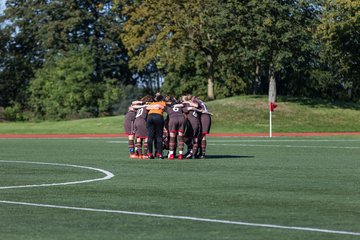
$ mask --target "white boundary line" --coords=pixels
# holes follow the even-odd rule
[[[206,144],[209,145],[213,145],[234,146],[253,147],[276,147],[295,148],[315,148],[334,149],[360,149],[360,147],[343,146],[316,146],[296,145],[276,145],[272,144],[268,145],[256,144],[245,144],[233,142],[226,143],[210,141]],[[127,144],[127,142],[115,141],[108,141],[108,143],[113,144],[123,144],[121,143]],[[273,141],[269,141],[270,144]]]
[[[201,218],[185,216],[168,215],[160,214],[116,210],[76,207],[56,205],[21,202],[12,201],[0,200],[0,203],[7,204],[27,206],[61,209],[84,211],[96,212],[111,213],[131,215],[165,218],[184,220],[188,220],[202,222],[206,222],[228,224],[256,227],[271,228],[275,229],[296,230],[301,231],[316,232],[338,234],[347,235],[360,236],[360,232],[342,231],[338,231],[334,230],[326,229],[303,227],[295,227],[278,225],[254,223],[238,221],[234,221],[215,219]],[[11,186],[0,187],[0,189],[23,188],[54,186],[75,184],[86,183],[90,182],[99,181],[111,179],[114,175],[110,172],[101,169],[83,166],[66,164],[48,163],[38,162],[16,161],[0,160],[0,162],[11,163],[22,163],[61,166],[80,168],[88,169],[102,172],[107,176],[101,178],[79,181],[61,183],[43,184],[33,185]]]
[[[62,209],[84,211],[96,212],[111,213],[133,215],[153,217],[163,218],[167,218],[181,220],[188,220],[202,222],[206,222],[227,224],[240,225],[254,227],[272,228],[277,229],[293,230],[313,232],[329,233],[336,234],[349,235],[360,236],[360,232],[340,231],[325,229],[314,228],[302,227],[296,227],[286,226],[267,224],[262,224],[245,222],[214,219],[202,218],[183,216],[168,215],[137,212],[104,209],[88,208],[74,207],[57,205],[41,204],[23,202],[7,201],[0,200],[0,203],[29,206],[40,207],[45,207],[49,208]]]
[[[213,143],[216,142],[234,142],[232,143],[241,142],[269,142],[267,143],[276,142],[360,142],[360,139],[273,139],[275,138],[269,139],[221,139],[216,139],[212,138],[212,139],[208,141]]]
[[[356,147],[344,146],[345,147],[337,146],[310,146],[292,145],[276,145],[270,144],[270,145],[252,144],[241,144],[229,143],[225,144],[221,143],[209,143],[206,145],[218,145],[229,146],[229,145],[233,146],[252,147],[272,147],[291,148],[315,148],[334,149],[360,149],[360,147]]]
[[[39,187],[57,186],[68,185],[86,183],[111,179],[114,175],[111,172],[97,168],[95,168],[84,166],[66,164],[50,163],[38,162],[18,161],[0,160],[0,163],[14,163],[31,164],[48,165],[59,166],[70,167],[88,169],[104,173],[106,176],[102,178],[91,179],[87,180],[76,181],[60,183],[39,184],[26,185],[10,186],[0,187],[0,190],[3,189],[26,188]]]

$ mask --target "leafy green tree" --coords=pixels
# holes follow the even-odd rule
[[[154,61],[165,69],[168,67],[175,69],[179,69],[185,62],[186,56],[193,55],[202,56],[202,60],[201,67],[206,70],[207,80],[207,95],[209,99],[215,98],[214,87],[215,82],[216,60],[222,50],[227,46],[226,37],[227,35],[222,32],[230,22],[222,19],[230,11],[229,7],[223,9],[222,1],[199,0],[191,1],[186,0],[178,1],[158,0],[145,0],[127,3],[123,11],[126,21],[124,25],[122,38],[131,56],[131,65],[139,70],[144,69],[150,63]]]
[[[304,78],[298,76],[306,76],[306,69],[310,67],[312,62],[310,53],[313,51],[314,43],[312,40],[312,28],[316,22],[317,10],[312,1],[275,1],[264,0],[260,1],[249,1],[246,6],[247,10],[245,15],[248,20],[246,25],[247,33],[240,38],[244,44],[245,49],[241,48],[242,54],[246,69],[253,73],[253,91],[259,83],[259,79],[265,79],[269,85],[275,84],[281,94],[290,94],[297,90],[303,83]],[[294,72],[298,72],[298,75],[292,74],[293,78],[288,77]],[[300,81],[300,84],[294,84],[295,81]],[[287,87],[296,85],[293,89]],[[265,75],[265,78],[260,75]]]
[[[7,8],[4,14],[0,18],[0,27],[1,42],[0,46],[1,50],[0,73],[0,105],[4,107],[10,106],[18,102],[23,107],[26,103],[27,96],[26,93],[26,88],[30,80],[34,75],[32,66],[36,65],[38,63],[37,59],[36,42],[30,29],[24,29],[23,31],[19,31],[20,28],[25,25],[25,20],[28,15],[24,15],[24,19],[14,23],[15,20],[9,17],[13,14],[11,8]],[[7,1],[7,5],[12,4],[12,1]]]
[[[255,93],[259,85],[268,86],[270,81],[275,84],[275,80],[281,80],[279,86],[281,93],[296,93],[290,86],[301,86],[308,73],[306,69],[312,65],[311,56],[314,46],[312,39],[312,29],[316,21],[317,8],[313,1],[279,1],[272,1],[268,0],[240,2],[233,0],[224,2],[203,0],[191,1],[158,1],[146,0],[132,2],[124,8],[125,19],[123,40],[131,55],[131,65],[142,70],[150,61],[156,61],[173,78],[168,81],[173,81],[177,71],[178,79],[184,79],[176,84],[190,86],[195,84],[186,84],[183,80],[198,79],[199,73],[207,77],[207,96],[210,100],[215,97],[214,89],[221,89],[219,95],[227,96],[251,91]],[[191,77],[185,73],[184,68],[193,73],[193,67],[197,68],[195,75]],[[172,83],[167,83],[169,77],[165,76],[165,88],[171,88]]]
[[[98,98],[99,92],[98,93],[99,85],[91,81],[91,76],[94,70],[94,62],[93,57],[88,48],[84,48],[71,50],[64,55],[55,56],[54,58],[46,62],[43,68],[38,71],[35,79],[31,82],[29,90],[31,95],[29,104],[32,108],[34,112],[39,114],[43,118],[47,118],[58,119],[75,116],[88,115],[93,116],[97,114],[94,101]]]
[[[319,87],[322,87],[327,94],[334,98],[341,98],[349,100],[358,101],[360,94],[360,36],[359,32],[360,26],[360,2],[356,0],[336,0],[332,1],[324,1],[322,5],[323,9],[321,19],[321,23],[317,30],[317,36],[321,41],[321,68],[317,73],[324,71],[320,78],[325,84],[318,81]]]
[[[54,61],[60,56],[68,56],[75,47],[79,49],[87,45],[93,59],[92,72],[84,81],[91,85],[96,84],[99,90],[107,91],[110,82],[116,88],[130,84],[134,85],[136,81],[128,66],[128,57],[127,52],[120,40],[121,18],[119,11],[110,0],[101,1],[97,0],[41,1],[42,0],[32,1],[8,0],[4,17],[1,22],[8,21],[5,28],[10,37],[4,44],[8,49],[9,56],[8,61],[0,73],[1,81],[7,81],[8,87],[13,85],[15,96],[10,96],[5,104],[10,104],[11,101],[20,101],[25,108],[28,95],[24,94],[20,95],[19,91],[26,93],[29,85],[33,78],[35,72],[39,74],[42,70],[51,76],[50,65],[47,61]],[[101,99],[108,93],[103,92],[92,96],[99,98],[92,101],[92,107],[98,112],[104,105],[105,99]]]

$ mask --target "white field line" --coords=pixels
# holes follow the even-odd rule
[[[0,190],[3,189],[26,188],[39,187],[57,186],[68,185],[86,183],[111,179],[114,175],[111,172],[97,168],[95,168],[84,166],[66,164],[50,163],[38,162],[18,161],[0,160],[0,163],[12,163],[31,164],[46,165],[59,166],[70,167],[86,169],[92,170],[104,173],[105,177],[93,179],[77,181],[58,183],[38,184],[27,185],[9,186],[0,187]]]
[[[197,221],[202,222],[206,222],[227,224],[240,225],[254,227],[258,227],[278,229],[293,230],[313,232],[329,233],[336,234],[349,235],[360,236],[360,232],[341,231],[326,229],[303,227],[297,227],[277,225],[267,224],[262,224],[238,221],[234,221],[214,219],[201,218],[185,216],[168,215],[138,212],[105,209],[87,208],[76,207],[56,205],[21,202],[2,200],[0,200],[0,203],[7,204],[28,206],[37,207],[41,207],[72,210],[85,211],[96,212],[111,213],[143,216],[175,219]],[[52,186],[65,185],[85,183],[97,181],[107,180],[115,176],[110,172],[101,169],[83,166],[66,164],[48,163],[38,162],[16,161],[0,160],[0,162],[11,163],[39,164],[46,165],[62,166],[89,169],[92,170],[99,171],[105,174],[106,176],[102,178],[79,181],[61,183],[43,184],[33,185],[11,186],[0,187],[0,189],[19,188],[24,188]]]
[[[336,149],[360,149],[360,147],[356,146],[325,146],[303,145],[296,145],[270,144],[273,143],[299,142],[359,142],[360,140],[354,139],[292,139],[288,140],[284,139],[233,139],[229,140],[229,139],[220,140],[216,139],[216,140],[213,139],[207,142],[208,145],[215,145],[232,146],[255,147],[274,147],[297,148],[313,148]],[[127,144],[127,141],[106,141],[109,143],[123,144]],[[251,144],[254,143],[270,143],[269,145],[259,144]]]
[[[152,217],[165,218],[184,220],[188,220],[202,222],[206,222],[227,224],[240,225],[254,227],[258,227],[278,229],[293,230],[313,232],[329,233],[336,234],[349,235],[360,236],[360,232],[343,231],[339,231],[335,230],[314,228],[304,227],[295,227],[278,225],[253,223],[237,221],[222,220],[216,219],[201,218],[185,216],[168,215],[147,213],[116,210],[102,209],[90,208],[74,207],[57,205],[41,204],[22,202],[8,201],[0,200],[0,203],[16,205],[51,208],[73,210],[95,212],[110,213],[132,215]]]
[[[233,146],[252,147],[269,147],[294,148],[315,148],[334,149],[360,149],[360,147],[342,146],[319,146],[301,145],[277,145],[269,144],[271,145],[252,144],[242,144],[228,143],[224,144],[220,143],[209,143],[206,145],[214,145]]]
[[[360,149],[360,147],[342,146],[324,146],[296,145],[277,145],[271,144],[267,145],[259,144],[246,144],[238,143],[238,145],[235,141],[231,142],[225,143],[222,141],[210,141],[206,144],[209,145],[214,145],[233,146],[253,147],[277,147],[296,148],[315,148],[334,149]],[[126,144],[129,142],[121,141],[108,141],[108,143],[114,143],[119,144],[117,143]],[[268,142],[275,142],[273,141],[265,141]],[[260,141],[254,141],[257,142],[262,142]],[[250,142],[248,141],[243,141],[246,142]]]
[[[214,142],[360,142],[360,139],[215,139],[213,138],[209,141]]]

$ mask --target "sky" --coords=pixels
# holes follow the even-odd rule
[[[6,0],[0,0],[0,14],[2,14],[5,7],[5,4]]]

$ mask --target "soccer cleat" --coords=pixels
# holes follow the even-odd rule
[[[146,155],[142,155],[142,159],[147,159],[150,158]]]
[[[156,157],[160,159],[163,159],[163,155],[160,153],[156,153]]]
[[[169,154],[168,158],[169,160],[173,160],[174,158],[174,154]]]
[[[192,158],[193,157],[192,153],[190,153],[186,155],[185,158],[188,159]]]
[[[134,152],[133,154],[130,154],[130,158],[133,159],[138,158],[138,154],[137,156]]]
[[[181,154],[179,154],[178,157],[179,160],[182,160],[183,159],[183,155]]]
[[[206,158],[205,155],[201,155],[197,158],[201,159],[205,159]]]
[[[149,153],[148,155],[148,159],[154,159],[154,157],[152,153]]]

